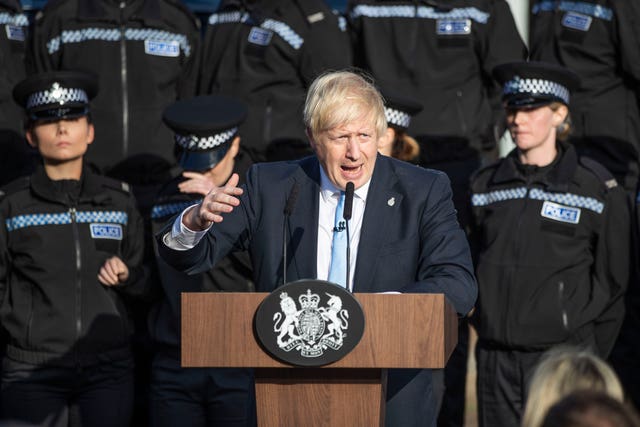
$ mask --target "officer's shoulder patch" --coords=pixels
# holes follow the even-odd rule
[[[595,160],[588,157],[580,156],[580,164],[587,169],[592,172],[607,189],[611,189],[617,187],[618,183],[612,173],[601,164]]]
[[[109,188],[114,189],[126,194],[130,194],[131,192],[130,185],[126,182],[111,178],[107,177],[102,177],[103,181],[103,185]]]
[[[316,12],[307,16],[307,20],[309,24],[313,24],[321,21],[325,19],[325,17],[324,12],[320,11]]]

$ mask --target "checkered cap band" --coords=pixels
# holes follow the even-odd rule
[[[155,220],[164,218],[172,216],[182,211],[188,207],[192,205],[201,203],[202,199],[197,200],[169,203],[164,204],[154,205],[151,212],[151,218]]]
[[[212,149],[230,141],[236,134],[239,128],[235,127],[234,128],[212,136],[203,137],[195,135],[183,135],[177,134],[174,136],[176,144],[187,150],[194,151],[203,151]]]
[[[560,99],[565,103],[569,105],[570,93],[568,88],[556,82],[542,79],[536,79],[522,78],[516,76],[512,79],[504,84],[503,93],[505,95],[509,95],[526,94],[536,96],[536,95],[549,96]]]
[[[48,90],[36,92],[32,94],[27,98],[26,109],[36,108],[45,105],[56,104],[62,106],[68,103],[82,103],[87,104],[89,100],[86,92],[79,88],[67,88],[63,87],[58,83],[54,83]]]
[[[432,7],[407,5],[390,6],[374,5],[359,5],[354,7],[350,15],[353,20],[361,17],[370,18],[410,18],[433,19],[470,19],[481,24],[487,24],[490,14],[482,11],[474,7],[458,8],[454,8],[446,12],[439,11]]]
[[[4,12],[0,14],[0,25],[5,25],[7,24],[17,26],[21,26],[25,27],[29,25],[28,17],[24,14],[16,14]]]
[[[66,212],[64,213],[46,213],[21,215],[9,218],[5,220],[6,226],[9,232],[24,228],[36,226],[55,225],[65,225],[73,222],[71,213]],[[128,213],[121,211],[78,211],[75,215],[75,222],[80,223],[112,223],[126,225],[128,220]]]
[[[97,40],[113,42],[119,42],[123,37],[122,32],[116,28],[86,28],[77,30],[66,30],[61,32],[60,35],[53,38],[47,42],[48,54],[54,54],[59,50],[62,44],[80,43],[86,41]],[[124,39],[130,41],[135,41],[154,40],[164,42],[178,42],[185,56],[190,56],[191,50],[191,46],[186,35],[156,29],[144,28],[127,28],[124,33]]]
[[[388,124],[392,124],[406,129],[409,127],[411,120],[411,116],[404,112],[393,108],[385,107],[385,116]]]
[[[486,206],[495,203],[511,200],[528,198],[532,200],[548,201],[558,203],[567,206],[582,208],[587,209],[600,214],[604,211],[604,203],[594,198],[570,193],[557,193],[547,192],[538,188],[533,188],[527,193],[527,187],[517,187],[515,188],[497,190],[485,193],[479,193],[473,194],[471,200],[472,206],[477,207]]]
[[[586,2],[574,1],[542,0],[535,4],[532,8],[532,13],[537,14],[540,12],[550,12],[554,11],[573,12],[609,21],[613,20],[613,10],[605,6]]]

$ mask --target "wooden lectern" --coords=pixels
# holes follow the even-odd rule
[[[254,314],[267,293],[182,293],[182,367],[255,367],[258,426],[262,427],[303,426],[384,426],[386,368],[443,368],[457,342],[457,315],[442,294],[355,294],[363,309],[365,317],[365,331],[359,344],[340,361],[318,368],[299,368],[280,362],[264,351],[254,336],[253,327]]]

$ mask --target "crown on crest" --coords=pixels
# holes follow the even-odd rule
[[[320,298],[318,294],[312,294],[309,288],[306,294],[299,295],[299,301],[301,305],[302,309],[316,309],[320,301]]]

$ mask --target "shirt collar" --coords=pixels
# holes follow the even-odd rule
[[[326,174],[321,164],[320,167],[320,192],[324,202],[328,200],[337,192],[341,191],[331,182]],[[359,198],[363,200],[366,200],[371,181],[371,177],[364,185],[354,191],[354,196]]]

